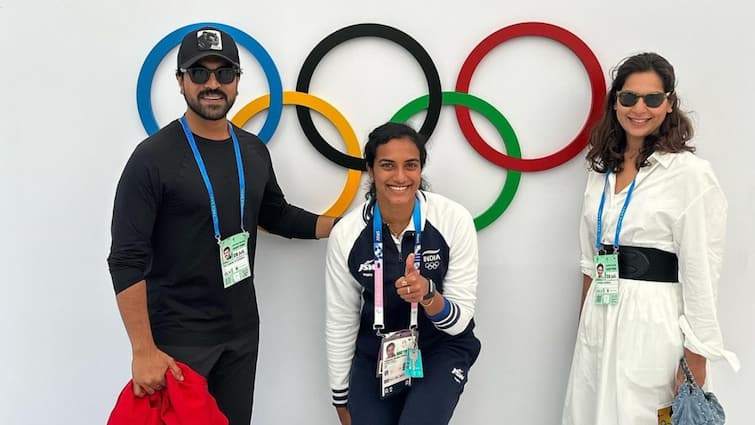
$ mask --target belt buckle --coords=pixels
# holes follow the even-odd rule
[[[624,252],[623,259],[624,260],[622,266],[627,278],[639,278],[644,276],[649,270],[651,266],[649,258],[639,249],[632,249]]]

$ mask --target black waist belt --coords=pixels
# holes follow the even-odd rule
[[[619,277],[626,279],[665,282],[678,282],[678,259],[676,255],[672,253],[653,248],[649,248],[628,246],[620,246],[618,259],[619,267]],[[613,253],[613,246],[609,245],[603,245],[602,248],[605,253],[609,254]]]

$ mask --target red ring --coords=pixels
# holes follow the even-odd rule
[[[476,46],[465,61],[458,76],[456,87],[457,92],[468,93],[472,75],[481,61],[492,49],[509,40],[524,36],[539,36],[549,38],[566,46],[578,57],[588,73],[592,91],[592,102],[588,118],[577,136],[567,145],[557,152],[538,158],[515,158],[494,150],[475,129],[468,107],[455,106],[456,115],[462,132],[474,149],[489,161],[505,169],[529,172],[550,169],[566,162],[578,154],[588,143],[589,132],[593,124],[599,120],[602,113],[602,106],[606,93],[606,85],[601,66],[591,49],[579,38],[567,30],[551,24],[535,22],[524,22],[505,27],[490,35]]]

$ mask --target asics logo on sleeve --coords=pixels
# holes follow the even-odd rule
[[[370,259],[360,264],[357,272],[361,274],[362,276],[367,277],[372,277],[373,275],[375,265],[374,264],[374,259]]]

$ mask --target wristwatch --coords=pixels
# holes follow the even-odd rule
[[[436,288],[434,282],[430,279],[428,279],[428,292],[427,294],[423,296],[422,300],[427,300],[431,299],[435,296]]]

